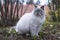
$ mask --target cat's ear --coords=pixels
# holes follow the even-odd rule
[[[35,8],[37,8],[37,5],[34,5]]]
[[[34,5],[35,8],[40,8],[40,6],[38,5]]]
[[[40,6],[42,7],[40,8],[44,10],[44,6]]]

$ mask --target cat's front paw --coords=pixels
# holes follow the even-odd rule
[[[37,34],[33,35],[31,36],[39,37],[39,35]]]

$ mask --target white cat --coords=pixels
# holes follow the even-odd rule
[[[26,13],[20,18],[15,27],[16,32],[20,33],[18,34],[23,34],[29,32],[31,33],[31,36],[35,36],[33,35],[38,36],[38,34],[41,28],[43,23],[44,23],[45,19],[45,14],[43,9],[39,8],[36,7],[31,13]]]

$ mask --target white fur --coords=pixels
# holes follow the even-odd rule
[[[29,13],[25,13],[21,18],[21,20],[20,18],[15,27],[16,29],[15,28],[16,32],[18,32],[20,34],[26,33],[30,31],[31,35],[34,36],[34,35],[38,36],[38,34],[41,28],[43,23],[44,23],[45,19],[45,15],[42,17],[36,17],[33,13],[33,12]]]

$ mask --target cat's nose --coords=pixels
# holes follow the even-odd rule
[[[41,14],[39,13],[36,14],[39,16],[41,16]]]
[[[41,16],[40,12],[39,15]]]

